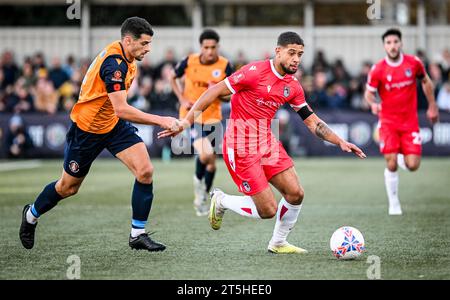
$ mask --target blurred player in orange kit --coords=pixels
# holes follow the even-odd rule
[[[221,81],[233,72],[230,62],[225,58],[219,55],[219,44],[220,36],[213,30],[207,29],[202,32],[199,38],[200,46],[200,53],[189,55],[177,64],[171,83],[174,92],[178,97],[180,104],[180,118],[184,118],[197,99],[211,86]],[[216,148],[220,149],[223,132],[221,122],[222,118],[221,107],[221,101],[230,99],[222,99],[219,97],[203,112],[196,118],[194,123],[191,128],[191,138],[196,154],[197,152],[195,173],[193,177],[194,189],[194,206],[197,216],[203,216],[208,214],[208,208],[206,201],[213,182],[216,170]],[[184,78],[184,87],[182,90],[177,81],[178,78]]]

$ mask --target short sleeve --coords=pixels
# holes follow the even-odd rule
[[[123,90],[126,90],[125,85],[125,81],[128,70],[127,64],[122,57],[118,56],[110,56],[104,60],[100,69],[100,75],[101,79],[105,82],[106,89],[108,93],[111,93]]]
[[[231,75],[232,75],[232,74],[234,70],[234,69],[230,62],[228,62],[225,69],[225,73],[227,77]]]
[[[289,101],[290,106],[295,109],[298,110],[307,105],[303,88],[302,87],[298,81],[295,82],[299,85],[297,85],[296,92],[295,96],[290,100]]]
[[[175,67],[174,71],[177,78],[181,78],[184,74],[188,64],[188,57],[186,57],[178,63]]]
[[[416,72],[416,79],[417,77],[420,81],[421,80],[425,77],[426,73],[426,71],[423,63],[418,57],[414,56],[415,60]]]
[[[366,88],[370,91],[372,92],[376,92],[378,88],[379,84],[379,80],[377,72],[376,65],[373,65],[368,75],[367,80]]]
[[[229,90],[234,94],[242,90],[250,88],[256,85],[259,77],[259,73],[257,69],[256,65],[249,64],[249,65],[244,66],[239,70],[229,76],[224,80]]]

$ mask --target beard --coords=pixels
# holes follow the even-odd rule
[[[395,56],[394,56],[390,53],[388,53],[388,55],[389,59],[393,61],[397,61],[399,59],[400,55],[400,51],[396,52]]]
[[[295,71],[290,69],[287,67],[286,68],[283,64],[279,64],[281,65],[281,67],[286,74],[290,74],[291,75],[296,73],[297,71],[296,69]]]

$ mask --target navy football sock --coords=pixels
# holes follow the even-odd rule
[[[212,186],[214,177],[216,172],[215,170],[211,172],[207,170],[206,169],[205,176],[205,181],[206,191],[209,192]]]
[[[206,168],[206,164],[203,164],[200,160],[199,156],[196,156],[196,166],[195,173],[196,177],[200,180],[202,180],[205,175]]]
[[[33,215],[37,218],[41,215],[45,213],[55,207],[60,200],[63,199],[57,192],[55,188],[56,182],[56,181],[47,185],[39,195],[32,206],[32,210],[31,211]]]
[[[132,228],[139,229],[144,229],[151,209],[153,197],[153,183],[147,184],[141,183],[136,180],[135,181],[132,194]]]

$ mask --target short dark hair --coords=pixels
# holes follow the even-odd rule
[[[142,34],[146,34],[152,37],[154,33],[152,27],[147,20],[144,19],[136,16],[128,18],[122,23],[121,28],[121,37],[124,38],[127,34],[132,35],[134,39],[138,39],[140,38]]]
[[[402,34],[400,30],[395,28],[391,28],[387,30],[382,36],[382,40],[384,43],[385,38],[390,35],[394,35],[398,36],[398,37],[401,41],[402,37]]]
[[[201,45],[203,41],[203,40],[207,39],[211,39],[216,41],[218,43],[220,40],[220,38],[217,32],[211,29],[205,29],[201,34],[199,38],[199,41]]]
[[[303,45],[304,47],[304,43],[303,40],[297,33],[293,32],[284,32],[279,35],[277,43],[278,46],[287,46],[288,44],[292,44]]]

